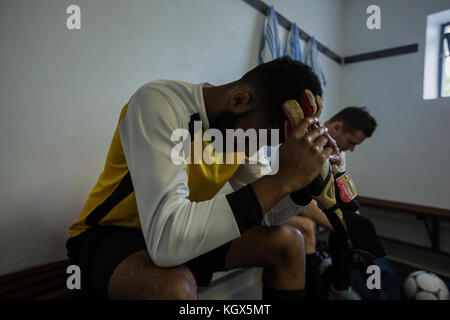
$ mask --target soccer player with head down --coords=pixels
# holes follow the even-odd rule
[[[301,212],[300,214],[289,219],[288,224],[301,230],[305,243],[306,265],[306,299],[316,300],[321,299],[325,299],[328,294],[337,299],[344,300],[356,300],[360,299],[359,295],[350,287],[350,271],[352,259],[352,251],[347,248],[344,242],[338,240],[332,232],[330,235],[329,244],[329,248],[332,260],[332,264],[330,269],[331,279],[329,294],[323,291],[319,270],[319,263],[315,254],[316,250],[316,242],[315,231],[316,223],[333,231],[333,229],[322,210],[317,206],[317,202],[313,200],[306,209]],[[357,146],[363,143],[365,139],[371,137],[377,126],[377,122],[364,107],[345,107],[323,124],[328,130],[329,135],[335,140],[340,152],[341,163],[339,168],[341,172],[346,171],[346,159],[345,152],[349,151],[353,152]]]
[[[303,209],[310,203],[305,188],[316,180],[314,191],[327,187],[317,180],[326,164],[339,161],[338,149],[334,141],[311,113],[300,121],[292,122],[293,108],[287,114],[283,104],[287,101],[300,101],[306,89],[310,94],[308,103],[316,106],[316,98],[320,100],[321,88],[317,78],[308,66],[284,57],[261,65],[248,72],[239,80],[220,86],[212,86],[205,83],[193,84],[176,81],[153,81],[141,87],[124,107],[107,156],[105,167],[89,197],[80,217],[70,228],[70,237],[67,242],[68,254],[72,263],[80,266],[82,273],[82,286],[97,297],[115,299],[196,299],[198,286],[206,286],[210,283],[213,272],[243,267],[263,266],[263,299],[303,299],[305,283],[305,262],[304,241],[300,231],[284,223]],[[198,134],[193,131],[195,120],[200,120],[204,130],[214,128],[222,132],[228,129],[262,129],[286,131],[288,122],[290,131],[281,138],[283,143],[279,150],[279,168],[276,174],[262,175],[261,164],[174,163],[171,154],[177,142],[170,139],[175,129],[190,129],[193,145]]]

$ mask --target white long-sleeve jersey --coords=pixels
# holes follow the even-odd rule
[[[170,140],[175,129],[183,129],[192,132],[192,121],[196,119],[202,121],[203,130],[209,129],[209,124],[203,98],[203,84],[191,84],[178,81],[159,80],[151,82],[141,87],[132,97],[122,111],[118,126],[108,156],[105,168],[84,209],[79,220],[71,227],[71,235],[76,236],[92,225],[120,225],[138,228],[142,230],[150,256],[156,265],[163,267],[179,265],[239,237],[250,227],[256,225],[272,226],[281,224],[304,209],[287,196],[269,212],[263,215],[257,199],[250,184],[260,178],[263,164],[217,165],[174,163],[172,156],[173,150],[179,142]]]

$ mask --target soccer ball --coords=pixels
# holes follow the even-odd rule
[[[432,273],[423,270],[419,270],[414,272],[409,275],[405,281],[404,286],[404,292],[407,298],[413,300],[449,300],[449,292],[447,287],[445,283],[439,277]]]

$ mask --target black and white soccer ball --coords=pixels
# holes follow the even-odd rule
[[[422,270],[413,272],[409,275],[405,281],[404,286],[404,292],[407,299],[414,300],[449,300],[449,291],[444,281],[434,274],[430,272]]]

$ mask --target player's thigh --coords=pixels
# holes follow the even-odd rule
[[[302,211],[298,214],[299,216],[306,217],[311,219],[317,224],[326,228],[332,231],[332,227],[329,221],[324,212],[320,209],[318,207],[316,204],[312,204],[312,205],[307,207]]]
[[[265,227],[259,226],[253,227],[248,230],[239,238],[231,242],[226,258],[225,265],[227,269],[243,267],[250,267],[259,266],[263,267],[270,266],[294,259],[302,256],[304,246],[303,237],[300,231],[288,225],[285,224],[277,227]]]
[[[288,224],[295,228],[299,229],[305,237],[314,237],[315,235],[315,223],[311,218],[299,215],[296,215],[288,220],[287,223]]]
[[[195,297],[196,287],[191,272],[185,267],[181,267],[165,269],[156,267],[149,255],[142,231],[130,228],[115,226],[97,226],[88,230],[84,240],[81,244],[81,249],[89,255],[85,264],[82,260],[84,278],[88,290],[101,299],[173,299]]]
[[[151,259],[147,250],[141,250],[131,255],[121,262],[114,271],[110,279],[108,287],[108,294],[111,299],[196,299],[196,289],[197,289],[194,277],[188,268],[184,265],[170,268],[161,268],[156,266]]]

